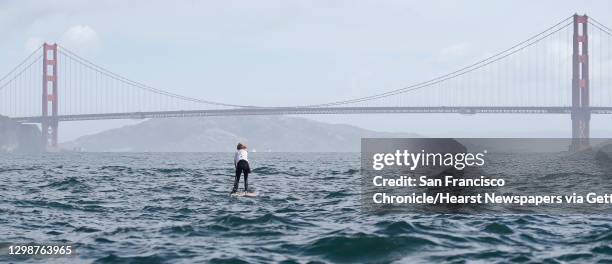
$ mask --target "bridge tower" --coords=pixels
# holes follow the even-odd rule
[[[589,100],[589,67],[588,44],[588,16],[575,14],[573,17],[573,41],[572,86],[572,108],[571,112],[572,128],[572,143],[570,149],[574,151],[581,150],[589,148],[590,120],[591,116]]]
[[[42,114],[41,129],[43,142],[49,151],[57,150],[58,138],[58,87],[58,69],[57,65],[58,61],[57,44],[51,44],[43,43],[43,63],[42,106]]]

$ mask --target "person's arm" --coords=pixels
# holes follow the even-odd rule
[[[237,167],[237,163],[239,158],[239,152],[237,152],[235,153],[234,162],[234,166]]]

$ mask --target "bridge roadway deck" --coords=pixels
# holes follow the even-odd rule
[[[477,114],[482,114],[486,113],[493,114],[571,114],[572,107],[496,107],[492,106],[484,107],[477,106],[453,107],[445,107],[441,106],[439,107],[261,107],[207,110],[190,110],[168,111],[144,112],[128,112],[96,114],[58,115],[58,121],[106,120],[107,119],[134,119],[157,118],[186,117],[219,116],[262,115],[299,115],[322,114],[372,114],[395,113],[415,114],[438,113]],[[42,116],[31,116],[29,117],[14,117],[12,119],[18,122],[29,123],[41,123]],[[612,107],[590,107],[591,114],[612,114]]]

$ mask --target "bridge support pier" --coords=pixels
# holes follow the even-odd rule
[[[588,16],[575,14],[573,18],[573,41],[572,86],[572,109],[571,113],[572,127],[572,143],[570,147],[570,151],[578,151],[590,148],[589,140],[590,130],[590,119],[591,117],[589,95],[589,67],[588,44]]]
[[[59,125],[58,114],[58,87],[57,83],[58,79],[57,65],[58,61],[57,52],[57,44],[51,44],[43,43],[43,62],[42,105],[42,111],[41,128],[43,144],[47,146],[47,151],[53,151],[57,150],[58,142],[58,129]]]

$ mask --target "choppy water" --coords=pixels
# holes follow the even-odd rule
[[[250,177],[250,185],[261,195],[257,198],[232,198],[228,196],[233,180],[232,154],[169,154],[58,153],[35,156],[0,156],[0,243],[5,246],[12,243],[34,242],[41,243],[75,243],[78,256],[65,258],[40,258],[12,259],[0,255],[0,261],[126,263],[189,263],[198,262],[231,263],[306,262],[311,261],[334,262],[445,262],[452,263],[473,262],[602,262],[612,260],[612,217],[605,216],[506,215],[502,216],[393,214],[373,215],[359,211],[360,195],[359,154],[288,154],[254,153],[250,155],[254,172]]]

